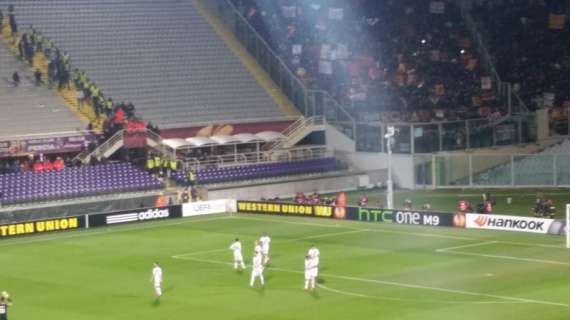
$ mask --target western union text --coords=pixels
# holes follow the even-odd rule
[[[281,214],[304,215],[314,216],[331,217],[332,215],[332,207],[307,205],[289,204],[267,203],[249,202],[245,202],[243,201],[238,203],[238,211],[241,212],[269,213],[270,214]]]
[[[0,237],[8,237],[29,234],[49,232],[63,230],[77,229],[79,226],[79,219],[76,217],[71,217],[69,218],[65,218],[48,220],[31,222],[19,223],[4,225],[0,226]]]

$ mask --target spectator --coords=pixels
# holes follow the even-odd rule
[[[20,77],[17,71],[13,73],[12,76],[13,85],[14,87],[18,87],[20,83]]]
[[[44,169],[43,162],[39,160],[35,161],[35,162],[33,166],[33,171],[37,172],[41,172],[45,170]]]
[[[301,204],[305,203],[305,196],[303,192],[297,192],[295,197],[295,201],[297,204]]]
[[[308,87],[327,90],[361,121],[400,122],[404,121],[421,122],[464,119],[478,116],[472,105],[472,97],[480,97],[485,93],[481,85],[481,77],[485,76],[458,8],[453,2],[446,1],[433,8],[430,1],[411,0],[407,1],[380,1],[374,0],[322,2],[307,6],[306,2],[298,0],[283,1],[277,6],[258,1],[244,0],[232,0],[249,22]],[[499,103],[493,98],[483,102],[492,107]]]
[[[40,86],[42,82],[42,74],[40,70],[38,69],[36,69],[34,73],[35,84],[36,86]]]
[[[46,171],[50,171],[54,169],[53,164],[47,157],[46,158],[43,163],[43,167],[44,169],[42,170]]]
[[[566,1],[550,0],[539,1],[529,0],[512,0],[496,1],[484,0],[476,2],[471,12],[473,16],[479,23],[479,28],[491,54],[496,61],[495,66],[500,77],[505,81],[512,83],[514,90],[531,110],[542,108],[553,108],[562,106],[565,101],[570,101],[570,71],[570,46],[567,40],[570,36],[570,30],[568,20],[570,9]],[[515,39],[512,42],[504,39]]]
[[[368,202],[369,200],[366,194],[363,194],[359,200],[358,206],[359,205],[361,207],[366,207],[368,206]]]
[[[78,109],[81,110],[84,104],[85,98],[85,94],[82,88],[76,87],[76,96]]]
[[[60,170],[64,168],[65,166],[64,160],[60,157],[57,157],[55,161],[53,163],[53,169],[58,170]]]
[[[155,207],[159,208],[163,208],[167,206],[167,199],[163,192],[161,192],[157,197],[155,203]]]
[[[17,23],[14,15],[13,12],[9,12],[9,24],[11,32],[11,35],[14,41],[18,31]]]

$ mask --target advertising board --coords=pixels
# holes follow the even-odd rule
[[[391,222],[393,216],[394,210],[376,208],[360,207],[346,207],[346,219],[349,220],[361,221],[376,222]]]
[[[181,205],[172,206],[161,208],[144,208],[133,210],[124,211],[109,213],[90,215],[89,218],[89,226],[94,227],[108,225],[113,225],[127,223],[157,220],[182,217]]]
[[[26,235],[50,233],[53,232],[75,230],[85,228],[85,216],[75,216],[71,217],[68,217],[22,222],[0,225],[0,239],[8,238]]]
[[[222,199],[218,200],[202,201],[187,203],[182,204],[182,216],[187,217],[203,215],[214,214],[230,212],[235,212],[235,200],[231,199]]]
[[[280,202],[243,201],[239,200],[237,203],[237,212],[244,213],[256,213],[278,215],[308,216],[332,218],[334,214],[334,207],[330,206],[322,205],[300,204]]]
[[[553,219],[536,218],[532,217],[499,215],[479,214],[466,214],[465,224],[465,228],[494,230],[511,231],[547,234],[554,221]]]
[[[79,151],[91,142],[96,141],[96,136],[89,134],[76,134],[68,136],[27,139],[5,140],[0,142],[0,157],[9,157],[25,155],[32,153],[36,154],[41,153],[47,154],[52,153],[57,153],[74,152]]]
[[[425,211],[408,211],[398,210],[393,213],[392,222],[398,224],[424,225],[435,226],[454,226],[454,215],[450,213],[437,212]]]
[[[416,211],[394,210],[378,208],[358,207],[347,207],[347,212],[346,219],[351,220],[373,222],[381,222],[401,224],[423,225],[440,226],[453,226],[453,214],[448,213],[425,211]]]

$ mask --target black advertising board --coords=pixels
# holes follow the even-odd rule
[[[372,208],[362,207],[346,207],[346,219],[349,220],[361,221],[372,222],[391,222],[394,211],[387,209]]]
[[[76,230],[86,228],[86,223],[85,216],[70,216],[72,217],[67,217],[47,219],[24,222],[13,223],[0,225],[0,239],[10,238],[27,235],[42,234],[63,231]]]
[[[334,213],[334,207],[323,205],[301,204],[281,202],[272,202],[250,201],[240,201],[237,202],[237,212],[244,213],[254,213],[278,215],[283,215],[306,216],[332,218]]]
[[[454,226],[453,221],[454,215],[451,213],[424,211],[418,211],[394,210],[377,208],[359,207],[346,207],[346,219],[350,220],[372,222],[380,222],[402,224],[422,225],[441,226]]]
[[[180,205],[175,205],[162,208],[143,208],[109,213],[89,215],[89,227],[94,227],[112,225],[136,222],[151,221],[175,218],[182,218],[182,210]]]
[[[454,214],[450,213],[435,212],[425,211],[413,211],[395,210],[392,219],[392,223],[401,224],[421,225],[438,226],[454,226],[453,220],[454,218]]]

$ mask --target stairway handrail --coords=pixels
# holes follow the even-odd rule
[[[103,143],[96,148],[91,152],[82,157],[78,156],[80,158],[77,158],[83,162],[84,162],[89,159],[98,155],[104,154],[110,147],[114,143],[123,139],[124,132],[125,130],[124,129],[117,132]]]
[[[281,68],[285,70],[288,75],[302,90],[306,98],[310,93],[317,92],[324,92],[329,100],[332,101],[335,107],[340,110],[340,112],[347,116],[350,120],[353,126],[353,135],[350,139],[356,140],[355,132],[356,130],[356,123],[354,117],[340,104],[327,92],[322,90],[316,90],[308,89],[304,83],[298,79],[296,75],[292,71],[286,63],[275,52],[267,42],[257,31],[241,13],[230,0],[222,0],[228,5],[239,18],[255,36],[262,44],[264,47],[278,62]]]

